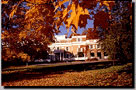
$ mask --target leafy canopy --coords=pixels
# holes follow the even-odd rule
[[[54,34],[59,32],[59,27],[62,25],[66,25],[66,27],[68,31],[71,26],[76,30],[78,30],[78,27],[85,27],[87,23],[87,19],[94,19],[89,15],[94,15],[97,13],[94,13],[98,2],[100,7],[105,6],[110,10],[112,5],[114,5],[114,1],[93,0],[89,1],[85,0],[38,0],[2,0],[2,42],[3,58],[5,58],[5,56],[9,54],[8,50],[10,50],[12,53],[10,57],[17,57],[19,52],[20,53],[26,53],[28,55],[33,56],[38,52],[48,51],[49,50],[47,46],[54,40]],[[95,23],[94,22],[95,26],[103,24],[104,26],[104,22],[99,24],[99,21],[100,20],[96,19],[94,20],[98,23]],[[97,17],[97,15],[93,18],[98,18],[99,14]],[[108,19],[108,14],[107,17]]]

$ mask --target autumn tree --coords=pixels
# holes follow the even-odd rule
[[[88,30],[84,30],[82,33],[82,35],[86,35],[87,39],[99,39],[99,31],[96,29],[92,28],[88,28]]]
[[[78,26],[78,22],[83,24],[83,18],[81,22],[81,20],[79,20],[79,16],[81,19],[84,15],[86,18],[89,18],[89,13],[88,11],[82,4],[80,5],[79,1],[75,0],[71,1],[72,0],[62,0],[64,1],[57,0],[59,1],[53,0],[2,0],[2,59],[8,61],[6,60],[11,60],[14,58],[19,58],[21,57],[19,53],[30,55],[32,57],[42,50],[47,51],[48,51],[48,44],[52,42],[54,37],[54,33],[58,33],[60,25],[64,22],[68,29],[72,24],[77,30]],[[69,4],[66,8],[64,5],[65,2],[69,2]],[[70,15],[70,11],[71,13],[71,17],[69,17]],[[83,1],[82,1],[83,3],[85,2]],[[72,13],[71,11],[72,9]]]
[[[81,27],[86,27],[87,21],[87,19],[93,20],[95,18],[96,20],[95,22],[99,21],[97,20],[98,16],[96,19],[94,16],[98,10],[100,8],[104,6],[105,6],[109,9],[111,9],[111,5],[112,6],[114,5],[114,1],[110,1],[98,0],[90,0],[92,1],[80,0],[81,1],[77,0],[62,0],[64,1],[57,0],[59,1],[55,2],[55,9],[56,15],[55,13],[56,21],[56,25],[58,29],[61,25],[65,24],[68,31],[69,31],[70,26],[71,27],[74,27],[76,31],[77,29],[78,31],[78,27],[83,28]],[[104,17],[108,18],[107,17],[109,16],[103,16],[104,20],[105,19]],[[68,3],[67,7],[66,5],[65,7],[65,3]],[[98,5],[99,3],[99,8],[97,7]],[[94,17],[89,16],[91,15]],[[101,19],[103,18],[98,18]],[[96,23],[95,26],[97,25]],[[102,19],[101,21],[103,21]]]
[[[113,59],[117,59],[123,62],[124,63],[129,62],[127,61],[132,61],[133,59],[133,39],[132,22],[132,3],[127,1],[121,2],[118,1],[113,7],[111,11],[112,20],[111,18],[109,21],[108,28],[105,29],[103,28],[100,29],[101,33],[100,32],[101,36],[102,48],[108,53],[112,60]]]
[[[49,43],[53,42],[53,38],[54,33],[57,33],[57,31],[53,25],[54,17],[53,18],[54,14],[53,12],[54,8],[53,3],[49,2],[47,2],[44,4],[41,3],[43,2],[38,2],[36,3],[32,1],[23,0],[13,1],[15,0],[11,0],[7,1],[3,1],[2,8],[2,59],[7,61],[12,60],[17,58],[21,58],[24,59],[20,56],[24,56],[22,55],[26,54],[26,59],[28,59],[27,56],[31,56],[31,60],[34,58],[46,58],[47,54],[48,56],[47,51],[50,49],[47,47]]]
[[[112,5],[109,8],[104,6],[97,8],[98,9],[94,15],[94,29],[89,29],[84,31],[83,34],[86,34],[91,39],[93,39],[97,35],[100,40],[101,45],[102,43],[102,48],[110,57],[110,59],[118,59],[122,62],[132,61],[133,57],[133,39],[132,22],[132,3],[127,1],[123,2],[116,1],[109,4],[110,5]],[[99,4],[101,4],[100,2]]]

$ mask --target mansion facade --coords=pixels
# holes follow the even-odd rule
[[[74,60],[85,60],[93,58],[96,58],[100,60],[100,59],[102,60],[103,59],[107,59],[108,57],[105,52],[104,53],[101,49],[101,45],[97,42],[99,39],[92,39],[88,40],[86,37],[86,35],[83,35],[73,36],[70,38],[66,38],[66,35],[57,35],[55,36],[56,40],[55,38],[55,43],[52,43],[52,44],[47,47],[49,47],[51,51],[50,53],[50,57],[53,61],[57,60],[59,61]]]

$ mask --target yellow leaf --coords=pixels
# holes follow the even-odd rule
[[[80,15],[89,15],[89,11],[87,9],[83,9],[83,7],[82,7],[78,4],[77,8],[75,4],[76,3],[72,3],[72,4],[67,7],[67,8],[62,11],[58,11],[55,15],[55,17],[60,17],[62,21],[63,20],[64,21],[67,28],[68,28],[72,25],[74,25],[77,30],[78,28],[79,19]],[[69,14],[70,14],[70,17],[69,18],[65,17]],[[59,22],[59,18],[57,18],[57,22]],[[58,4],[61,5],[62,5],[62,3],[62,2]],[[57,27],[59,27],[58,24]],[[68,12],[71,11],[70,13]]]
[[[85,14],[89,15],[89,12],[86,8],[84,11],[84,15]]]
[[[39,51],[40,49],[41,48],[37,48],[36,51]]]
[[[75,6],[74,2],[71,7],[72,12],[71,13],[71,17],[68,18],[67,21],[68,22],[67,27],[70,27],[70,25],[72,22],[72,21],[76,15]]]
[[[73,21],[72,24],[75,25],[76,29],[78,29],[79,16],[83,13],[82,12],[83,9],[78,5],[77,11],[78,9],[77,14],[76,16],[75,16]]]
[[[36,32],[39,32],[42,28],[42,26],[40,26],[37,30],[36,28]]]
[[[131,14],[130,19],[132,22],[132,16]]]
[[[28,2],[35,4],[43,4],[48,2],[48,0],[25,0]]]
[[[24,27],[29,30],[30,30],[31,26],[30,22],[29,24],[28,24]]]
[[[64,18],[68,13],[67,7],[63,12],[63,17],[61,18]]]
[[[19,38],[21,38],[19,39],[26,38],[27,34],[27,32],[26,31],[22,31],[21,33],[20,31]]]
[[[57,11],[55,15],[53,16],[55,17],[59,17],[63,14],[62,13],[61,11]]]
[[[2,0],[2,4],[8,4],[8,1]]]
[[[79,19],[80,15],[89,15],[89,11],[86,9],[83,10],[82,6],[81,8],[80,5],[78,3],[77,12],[77,13],[74,17],[72,23],[76,28],[77,30],[78,28]]]
[[[107,5],[107,7],[110,11],[110,3],[115,2],[113,1],[103,1],[103,3],[106,7]]]
[[[27,2],[27,6],[30,7],[34,4],[28,3]]]
[[[15,15],[13,14],[16,13],[17,7],[14,9],[13,9],[9,16],[9,18],[11,18]]]
[[[1,35],[1,39],[4,39],[5,37],[2,33]]]
[[[78,25],[79,19],[80,14],[78,13],[75,17],[72,23],[74,26],[75,24],[76,29],[78,29]]]
[[[63,1],[59,1],[58,3],[59,4],[55,6],[55,10],[53,11],[56,11],[58,7],[59,7],[64,3],[70,0],[61,0]]]
[[[37,8],[35,7],[37,6],[32,6],[34,7],[30,7],[32,8],[28,10],[25,15],[25,19],[31,18],[34,19],[32,17],[36,16],[32,14],[39,14],[39,12]]]
[[[109,1],[103,1],[103,4],[107,6],[108,8],[109,6]]]
[[[10,12],[9,18],[12,18],[16,12],[17,10],[18,5],[23,1],[18,1],[20,2],[16,5],[13,5],[11,13]]]
[[[100,1],[99,5],[101,6],[102,5]]]

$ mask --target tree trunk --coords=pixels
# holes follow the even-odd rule
[[[115,55],[114,53],[113,60],[113,67],[115,64]]]

